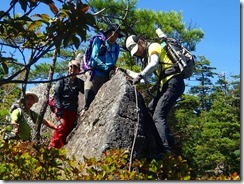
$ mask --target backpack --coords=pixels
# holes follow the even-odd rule
[[[10,114],[16,109],[18,109],[20,113],[20,117],[22,114],[22,113],[20,105],[17,103],[13,103],[11,106],[9,112],[10,110]]]
[[[93,36],[90,40],[89,43],[89,44],[84,54],[81,59],[81,66],[83,71],[86,71],[91,69],[92,67],[91,68],[91,63],[92,61],[91,62],[92,47],[94,39],[98,37],[102,42],[101,47],[100,45],[99,55],[104,55],[106,51],[106,47],[105,42],[106,39],[104,35],[101,34]]]
[[[54,97],[55,96],[51,95],[48,100],[48,104],[50,108],[51,112],[56,113],[57,111],[57,109],[54,101]]]
[[[48,104],[50,108],[51,112],[56,113],[57,112],[57,108],[54,100],[54,96],[52,93],[49,97],[48,102]],[[61,82],[62,88],[64,88],[64,79],[62,79]]]
[[[165,70],[166,75],[168,74],[179,73],[177,72],[181,73],[184,79],[191,77],[195,70],[195,62],[196,56],[194,55],[184,47],[177,41],[176,40],[171,38],[167,38],[166,42],[166,46],[165,43],[163,45],[161,44],[165,50],[167,54],[174,64],[172,70],[172,67],[168,69]]]
[[[12,112],[16,109],[18,109],[20,116],[21,118],[22,114],[22,111],[20,106],[19,103],[15,102],[10,106],[9,110],[8,115],[7,114],[5,118],[7,122],[8,125],[11,121],[11,116]]]
[[[10,106],[8,115],[6,115],[6,122],[1,123],[2,126],[3,124],[3,130],[1,132],[2,136],[4,141],[7,142],[11,139],[16,139],[17,137],[16,133],[14,132],[14,128],[11,123],[11,113],[16,109],[18,109],[21,117],[22,117],[22,112],[21,108],[17,102],[15,102]]]

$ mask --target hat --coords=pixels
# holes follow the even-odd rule
[[[76,60],[71,60],[69,63],[69,67],[73,65],[78,67],[79,70],[80,68],[80,62]]]
[[[31,96],[35,99],[34,100],[36,104],[39,100],[38,96],[34,93],[30,91],[26,91],[25,96]]]
[[[103,32],[104,35],[108,33],[110,31],[116,31],[118,34],[118,38],[121,38],[125,36],[120,32],[120,27],[116,24],[112,24],[112,26],[111,24],[105,32]]]
[[[137,51],[138,49],[138,46],[139,36],[132,35],[128,37],[126,41],[126,47],[130,52],[132,57]]]

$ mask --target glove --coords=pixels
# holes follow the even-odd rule
[[[135,78],[133,80],[133,85],[134,85],[139,83],[142,78],[143,80],[143,76],[140,74]]]
[[[57,118],[61,119],[62,117],[62,112],[59,108],[56,113]]]

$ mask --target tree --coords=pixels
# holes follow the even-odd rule
[[[66,2],[59,1],[61,7],[59,10],[56,5],[52,0],[32,1],[16,1],[14,0],[10,2],[10,8],[6,11],[0,11],[0,18],[1,22],[0,27],[1,38],[0,36],[1,54],[0,61],[5,74],[0,82],[1,86],[8,83],[22,83],[22,96],[24,96],[26,89],[26,85],[31,82],[28,80],[30,79],[31,67],[41,59],[46,53],[54,51],[53,65],[50,67],[49,80],[49,84],[45,93],[47,99],[49,95],[49,91],[51,87],[50,83],[52,79],[53,73],[55,66],[56,60],[61,48],[66,48],[73,44],[77,49],[82,41],[86,40],[86,32],[89,28],[91,26],[95,27],[95,20],[93,15],[86,11],[90,8],[85,4],[78,0],[75,5],[72,1]],[[50,8],[52,15],[36,13],[36,10],[42,3]],[[40,129],[41,123],[46,109],[47,103],[45,103],[38,119],[38,129]],[[15,8],[19,5],[23,11],[24,15],[14,15]],[[14,58],[19,56],[15,53],[17,50],[22,57],[22,60]],[[12,50],[9,57],[5,50]],[[16,71],[9,73],[12,68],[17,68]],[[24,77],[20,78],[23,73]],[[18,80],[14,80],[18,77]]]
[[[201,114],[201,131],[200,138],[196,141],[198,142],[195,148],[194,159],[199,167],[203,171],[215,168],[217,164],[221,162],[228,163],[231,172],[235,171],[240,172],[240,155],[237,153],[240,152],[240,120],[238,116],[240,112],[238,108],[232,106],[233,97],[227,96],[223,93],[219,93],[216,97],[210,110]]]
[[[6,11],[1,11],[0,16],[1,23],[0,27],[1,37],[1,65],[6,71],[6,68],[11,69],[11,67],[17,65],[22,67],[9,77],[7,72],[3,80],[1,80],[0,85],[8,83],[18,82],[19,83],[29,83],[28,78],[31,67],[41,58],[47,53],[52,51],[56,48],[58,51],[62,48],[66,48],[70,45],[74,45],[77,49],[82,41],[86,40],[86,32],[89,28],[89,26],[95,26],[95,20],[93,15],[87,12],[89,6],[79,1],[75,4],[71,2],[55,4],[52,0],[44,0],[40,1],[11,1],[10,8]],[[42,3],[51,9],[51,15],[36,13],[38,8]],[[24,15],[15,15],[14,10],[19,5],[22,8]],[[26,76],[24,80],[13,80],[23,72],[25,72]],[[14,59],[18,57],[18,53],[23,59]],[[12,50],[9,55],[5,50]],[[62,7],[58,9],[56,4],[60,5]],[[13,11],[13,15],[9,14]],[[28,57],[26,53],[28,53]]]
[[[205,110],[209,111],[212,103],[212,101],[214,99],[209,98],[210,93],[214,90],[213,84],[210,78],[214,78],[214,76],[218,74],[212,71],[216,69],[216,68],[210,66],[210,61],[208,60],[203,56],[198,56],[199,60],[196,61],[196,70],[194,74],[196,81],[199,81],[199,85],[194,86],[190,88],[189,93],[192,94],[196,95],[200,97],[201,105],[201,109],[199,109],[200,111]]]

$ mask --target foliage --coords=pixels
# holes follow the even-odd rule
[[[195,179],[198,180],[241,180],[240,175],[236,172],[233,173],[228,175],[227,176],[222,174],[218,176],[203,176]]]
[[[215,67],[211,66],[211,62],[203,56],[199,56],[197,62],[197,69],[193,78],[200,82],[189,90],[190,94],[182,96],[170,114],[169,121],[179,145],[177,152],[181,157],[166,155],[159,161],[137,160],[132,163],[133,171],[128,170],[128,153],[121,150],[114,150],[104,153],[104,157],[98,160],[94,158],[84,158],[84,163],[79,163],[73,158],[67,158],[64,150],[49,150],[36,145],[13,141],[8,144],[0,142],[1,151],[0,178],[6,180],[40,180],[60,180],[64,179],[77,180],[143,180],[176,179],[181,180],[185,179],[208,180],[239,180],[240,164],[240,75],[233,76],[234,81],[228,82],[224,76],[220,76],[215,86],[212,79],[218,74],[214,73]],[[21,87],[18,83],[27,84],[30,80],[47,79],[51,64],[44,58],[56,57],[52,60],[61,59],[54,68],[56,78],[62,75],[67,71],[67,64],[68,60],[75,58],[76,49],[84,50],[85,46],[84,42],[88,38],[87,31],[92,29],[91,34],[104,30],[112,23],[118,23],[126,36],[133,34],[141,35],[151,41],[159,41],[155,33],[155,28],[160,27],[167,35],[180,40],[189,50],[194,51],[197,45],[203,38],[203,31],[190,25],[185,25],[182,20],[182,13],[173,11],[167,12],[155,12],[151,10],[146,10],[135,9],[136,1],[109,1],[91,0],[86,2],[90,7],[90,11],[94,13],[106,8],[96,16],[87,11],[89,6],[78,1],[59,1],[46,0],[36,1],[13,1],[9,9],[0,11],[0,46],[0,85],[1,105],[0,120],[3,121],[8,111],[10,104],[20,96]],[[122,51],[116,66],[139,72],[143,66],[141,62],[130,56],[124,45],[124,37],[119,42],[122,47]],[[228,163],[229,173],[223,176],[213,174],[215,166],[220,162]],[[150,98],[146,90],[152,87],[148,85],[138,87],[147,102]],[[46,6],[50,12],[35,12],[40,4]],[[19,6],[23,13],[16,15],[14,10]],[[54,49],[57,53],[53,54]]]
[[[62,161],[66,159],[64,150],[54,150],[56,149],[49,150],[36,146],[36,144],[28,142],[9,141],[9,143],[6,143],[1,140],[0,147],[2,153],[0,158],[1,162],[0,167],[0,178],[3,180],[56,180],[61,179]]]
[[[146,159],[134,160],[131,165],[131,171],[129,168],[129,152],[121,149],[115,150],[108,150],[102,155],[100,159],[83,157],[83,162],[78,162],[73,155],[68,157],[65,149],[48,149],[44,146],[38,145],[33,142],[23,142],[11,141],[7,144],[1,140],[0,144],[1,154],[0,158],[1,162],[0,167],[0,178],[3,180],[191,180],[191,173],[192,169],[188,166],[187,161],[180,156],[169,154],[162,155],[162,159],[157,160],[153,159]],[[236,172],[228,176],[211,176],[207,178],[203,180],[240,180],[239,176]],[[203,179],[200,176],[197,180]]]
[[[172,180],[190,180],[190,169],[187,164],[185,160],[183,160],[179,155],[179,157],[171,155],[167,155],[163,156],[161,160],[157,161],[153,159],[154,160],[148,160],[144,159],[140,160],[135,160],[132,164],[132,171],[129,171],[128,166],[128,152],[123,150],[109,150],[104,153],[103,157],[99,160],[92,158],[89,159],[85,158],[85,162],[88,167],[86,170],[87,174],[83,175],[80,179],[91,180],[161,180],[165,179]]]
[[[175,112],[170,114],[170,122],[176,122],[172,125],[171,125],[174,131],[177,134],[176,137],[179,137],[178,142],[182,142],[184,143],[185,141],[194,137],[194,133],[193,135],[194,130],[198,129],[199,125],[198,124],[198,112],[195,110],[198,109],[200,105],[199,99],[196,97],[190,95],[184,94],[181,98],[177,103],[177,104],[172,111]]]
[[[82,163],[77,162],[74,157],[67,158],[65,149],[47,149],[39,145],[39,146],[33,142],[25,142],[9,141],[9,143],[5,143],[1,140],[0,148],[2,153],[0,158],[1,162],[0,167],[0,178],[4,180],[152,180],[165,179],[190,180],[190,169],[185,161],[180,156],[166,155],[160,160],[157,162],[154,160],[148,161],[144,159],[140,161],[136,159],[132,164],[132,171],[129,171],[128,166],[129,155],[128,151],[122,150],[109,150],[104,153],[101,159],[89,158],[84,157],[84,162]]]
[[[196,70],[194,74],[194,76],[199,83],[199,84],[192,87],[189,92],[191,94],[197,95],[200,99],[201,103],[201,107],[199,110],[199,111],[203,110],[207,110],[208,111],[210,109],[213,99],[210,98],[210,95],[213,90],[214,90],[213,85],[211,78],[214,78],[215,75],[217,75],[213,70],[217,69],[216,68],[210,66],[210,61],[205,58],[204,56],[200,56],[197,58],[199,58],[196,62]]]
[[[84,4],[80,1],[76,1],[76,5],[72,2],[55,2],[51,0],[46,1],[13,1],[9,9],[5,11],[1,11],[0,16],[1,23],[0,28],[1,52],[1,65],[5,72],[4,80],[1,80],[0,84],[13,83],[16,76],[18,76],[25,71],[25,77],[24,81],[18,81],[25,83],[29,80],[29,71],[32,65],[34,64],[47,53],[55,49],[59,51],[62,48],[67,48],[72,44],[77,50],[81,42],[86,40],[86,31],[89,30],[89,26],[95,26],[95,20],[93,15],[86,12],[89,8],[88,5]],[[50,9],[50,14],[43,13],[39,13],[38,9],[41,3]],[[20,6],[24,14],[15,15],[14,12],[15,8]],[[9,70],[16,66],[21,66],[13,75],[9,75]],[[14,58],[18,58],[18,54],[22,55],[22,60]],[[10,54],[5,52],[6,49],[10,50]],[[13,12],[13,15],[9,14]],[[16,51],[20,52],[17,54]]]
[[[215,92],[215,98],[209,111],[203,111],[199,114],[194,113],[194,109],[195,107],[193,98],[189,98],[188,107],[182,105],[186,96],[185,94],[182,99],[178,104],[174,113],[175,114],[174,118],[175,126],[174,133],[179,136],[178,141],[182,143],[181,151],[183,156],[186,157],[189,162],[191,167],[196,169],[198,174],[196,175],[204,175],[208,171],[214,171],[219,163],[225,163],[229,166],[223,169],[229,173],[235,172],[240,173],[240,121],[239,116],[240,112],[239,107],[235,107],[232,105],[234,99],[222,92]]]
[[[5,122],[6,120],[6,116],[9,115],[9,110],[12,104],[12,103],[16,101],[20,94],[20,89],[17,84],[6,84],[1,86],[0,87],[0,93],[1,97],[0,110],[1,108],[0,115],[0,122]]]
[[[205,99],[208,99],[211,105],[207,111],[202,109],[202,97],[198,95],[183,95],[173,109],[170,115],[169,120],[178,143],[180,146],[180,150],[178,150],[188,161],[191,168],[193,168],[192,176],[196,178],[210,173],[214,173],[217,167],[220,163],[224,163],[226,167],[221,170],[227,173],[227,175],[235,172],[240,173],[240,115],[239,80],[238,76],[235,76],[235,80],[231,82],[225,80],[221,82],[217,81],[216,85],[212,84],[203,86],[208,87],[205,94]],[[202,72],[201,76],[212,76],[210,67],[206,66],[206,70]],[[196,89],[197,86],[193,86],[192,91]]]
[[[218,163],[223,162],[228,163],[230,171],[235,171],[239,172],[240,166],[240,158],[238,154],[234,154],[240,149],[240,120],[238,119],[239,109],[235,108],[231,105],[231,101],[223,95],[219,95],[215,100],[210,111],[208,112],[202,113],[201,117],[202,121],[201,128],[201,135],[198,140],[198,144],[196,147],[196,151],[194,155],[194,159],[198,162],[202,169],[211,167],[215,167]]]

